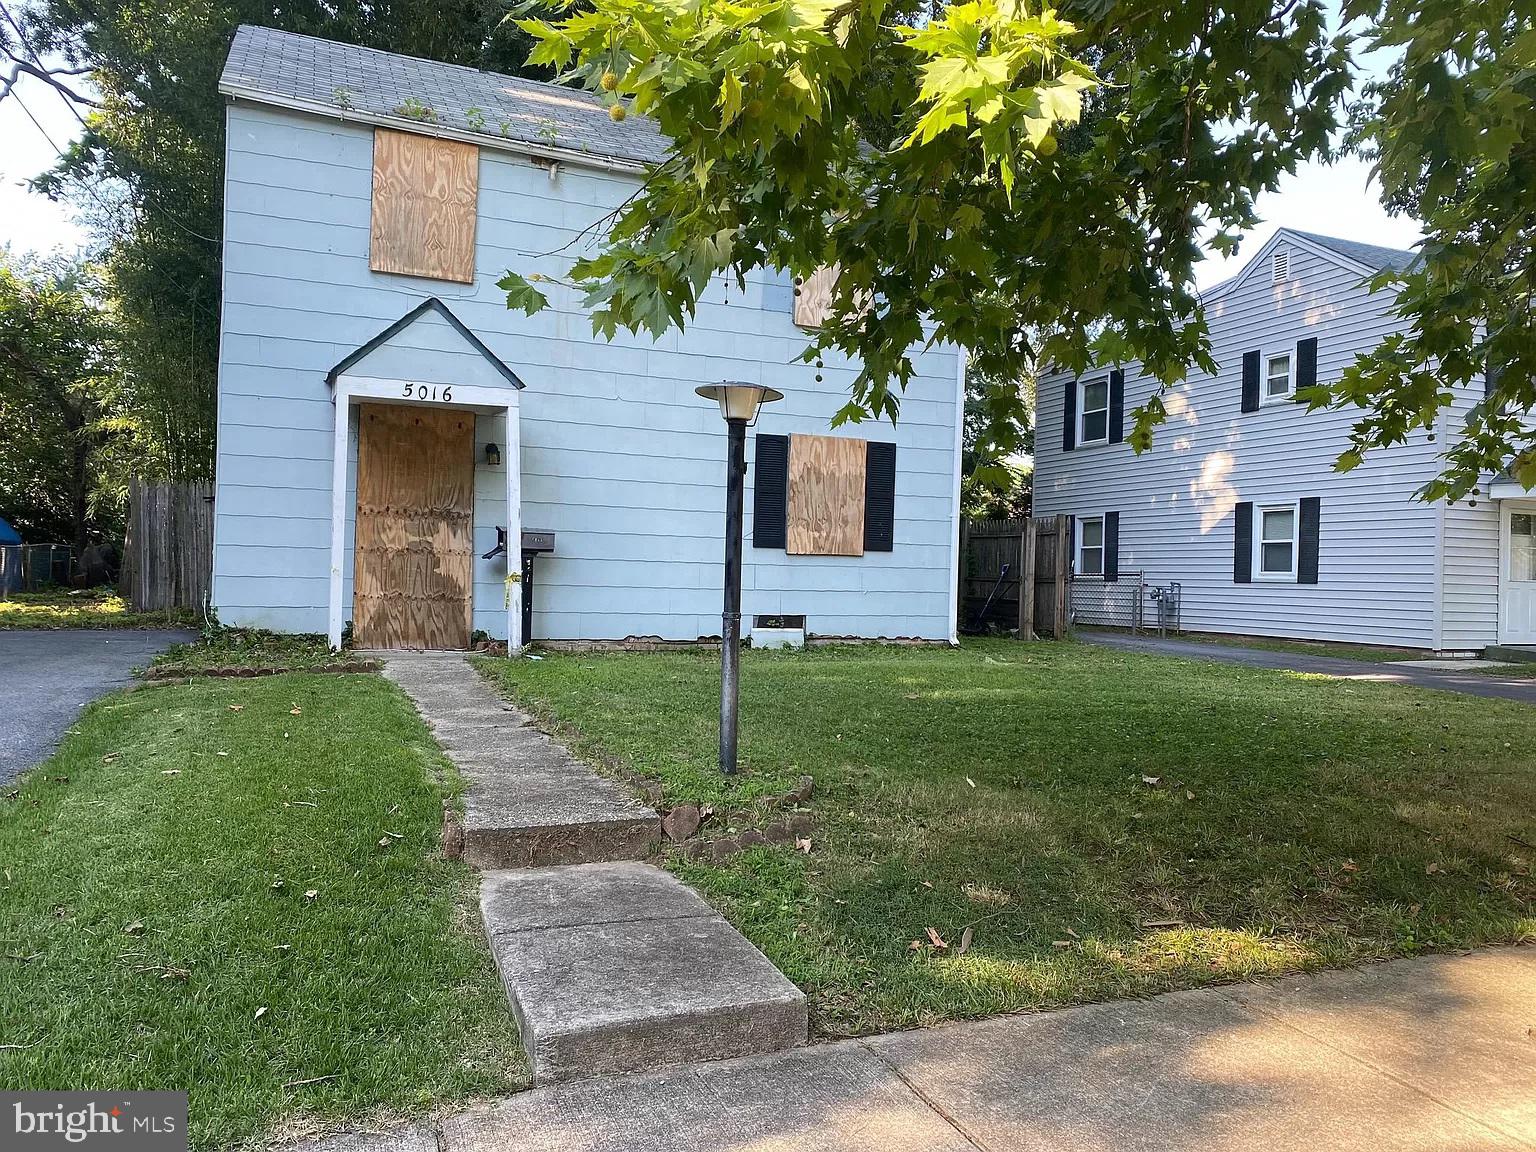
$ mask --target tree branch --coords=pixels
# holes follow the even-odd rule
[[[93,69],[86,67],[64,68],[45,68],[17,55],[8,45],[0,43],[0,51],[12,62],[8,74],[0,77],[0,101],[9,95],[21,76],[28,75],[47,83],[70,101],[92,107],[101,107],[99,102],[78,92],[63,82],[59,77],[88,75]]]

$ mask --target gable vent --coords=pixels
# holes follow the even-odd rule
[[[1289,248],[1279,248],[1272,255],[1272,283],[1281,283],[1286,281],[1290,278],[1289,261]]]

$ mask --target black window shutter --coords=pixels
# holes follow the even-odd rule
[[[1317,584],[1319,568],[1320,516],[1320,499],[1315,497],[1301,499],[1298,541],[1298,555],[1297,582],[1301,584]]]
[[[868,442],[866,448],[866,475],[864,521],[864,550],[890,552],[894,547],[894,508],[896,473],[896,444],[882,442]]]
[[[1119,544],[1119,512],[1106,512],[1104,516],[1104,557],[1103,564],[1104,580],[1112,582],[1118,580],[1119,572],[1118,548]]]
[[[1075,447],[1075,437],[1077,414],[1077,380],[1068,380],[1065,385],[1065,390],[1063,410],[1063,451],[1072,451]]]
[[[1121,443],[1124,439],[1124,373],[1120,370],[1114,370],[1110,372],[1109,385],[1110,389],[1108,423],[1110,443]]]
[[[1234,583],[1248,583],[1252,581],[1253,529],[1253,517],[1254,507],[1252,502],[1239,502],[1236,506],[1235,518],[1234,557]]]
[[[755,463],[753,497],[753,524],[752,543],[754,548],[784,548],[786,544],[787,516],[787,486],[789,437],[784,435],[757,434],[755,438]]]
[[[1241,410],[1246,413],[1255,411],[1259,408],[1260,366],[1260,353],[1256,350],[1244,353],[1242,364],[1242,391]]]
[[[1314,337],[1298,341],[1296,348],[1296,386],[1297,390],[1317,385],[1317,362],[1318,340]]]

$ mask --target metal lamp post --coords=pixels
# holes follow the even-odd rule
[[[719,754],[719,764],[723,774],[733,774],[737,766],[738,701],[743,513],[745,467],[745,429],[755,422],[762,404],[782,399],[782,393],[774,389],[742,382],[728,381],[695,389],[702,398],[717,401],[728,428],[727,481],[722,629],[722,661]]]

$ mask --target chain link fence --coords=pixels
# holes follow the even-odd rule
[[[74,552],[72,546],[60,544],[16,544],[12,545],[0,545],[0,596],[37,591],[52,587],[69,587],[74,567]]]
[[[1160,635],[1181,632],[1182,589],[1180,584],[1149,585],[1142,571],[1121,571],[1117,580],[1107,580],[1101,576],[1073,575],[1070,585],[1070,612],[1072,624],[1125,629],[1132,632],[1153,631]]]

